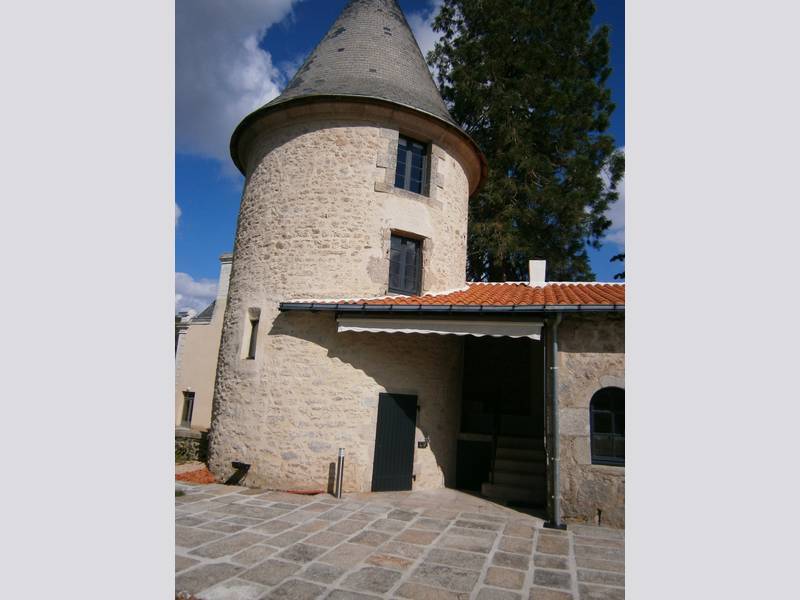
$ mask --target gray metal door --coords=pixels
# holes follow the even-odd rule
[[[380,393],[379,400],[373,468],[372,491],[392,491],[411,490],[416,417],[417,396],[409,395]]]

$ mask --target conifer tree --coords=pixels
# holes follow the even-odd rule
[[[481,190],[470,200],[467,273],[469,278],[498,281],[527,279],[528,259],[547,258],[549,280],[594,280],[585,246],[597,247],[611,223],[604,213],[617,196],[616,186],[624,173],[624,157],[607,131],[614,106],[606,82],[610,73],[608,28],[590,25],[595,8],[592,0],[444,0],[433,28],[443,36],[428,56],[428,63],[436,69],[438,86],[454,117],[476,141],[487,157],[490,173]],[[605,182],[599,175],[605,169]]]

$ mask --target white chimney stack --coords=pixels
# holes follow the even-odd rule
[[[529,260],[529,285],[540,285],[545,283],[546,267],[546,260]]]

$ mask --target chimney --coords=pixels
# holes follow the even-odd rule
[[[545,283],[546,267],[546,260],[538,259],[529,261],[529,285],[533,286],[537,285],[541,285]]]
[[[220,256],[221,267],[217,293],[217,300],[222,300],[226,299],[227,295],[230,275],[233,257],[233,253],[227,253]]]

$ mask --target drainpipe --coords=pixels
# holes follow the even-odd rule
[[[560,496],[560,437],[558,403],[558,327],[562,319],[561,313],[557,313],[555,319],[551,324],[551,417],[552,421],[551,440],[551,458],[554,494],[553,499],[553,513],[552,520],[544,522],[544,527],[563,530],[567,527],[561,521]]]

